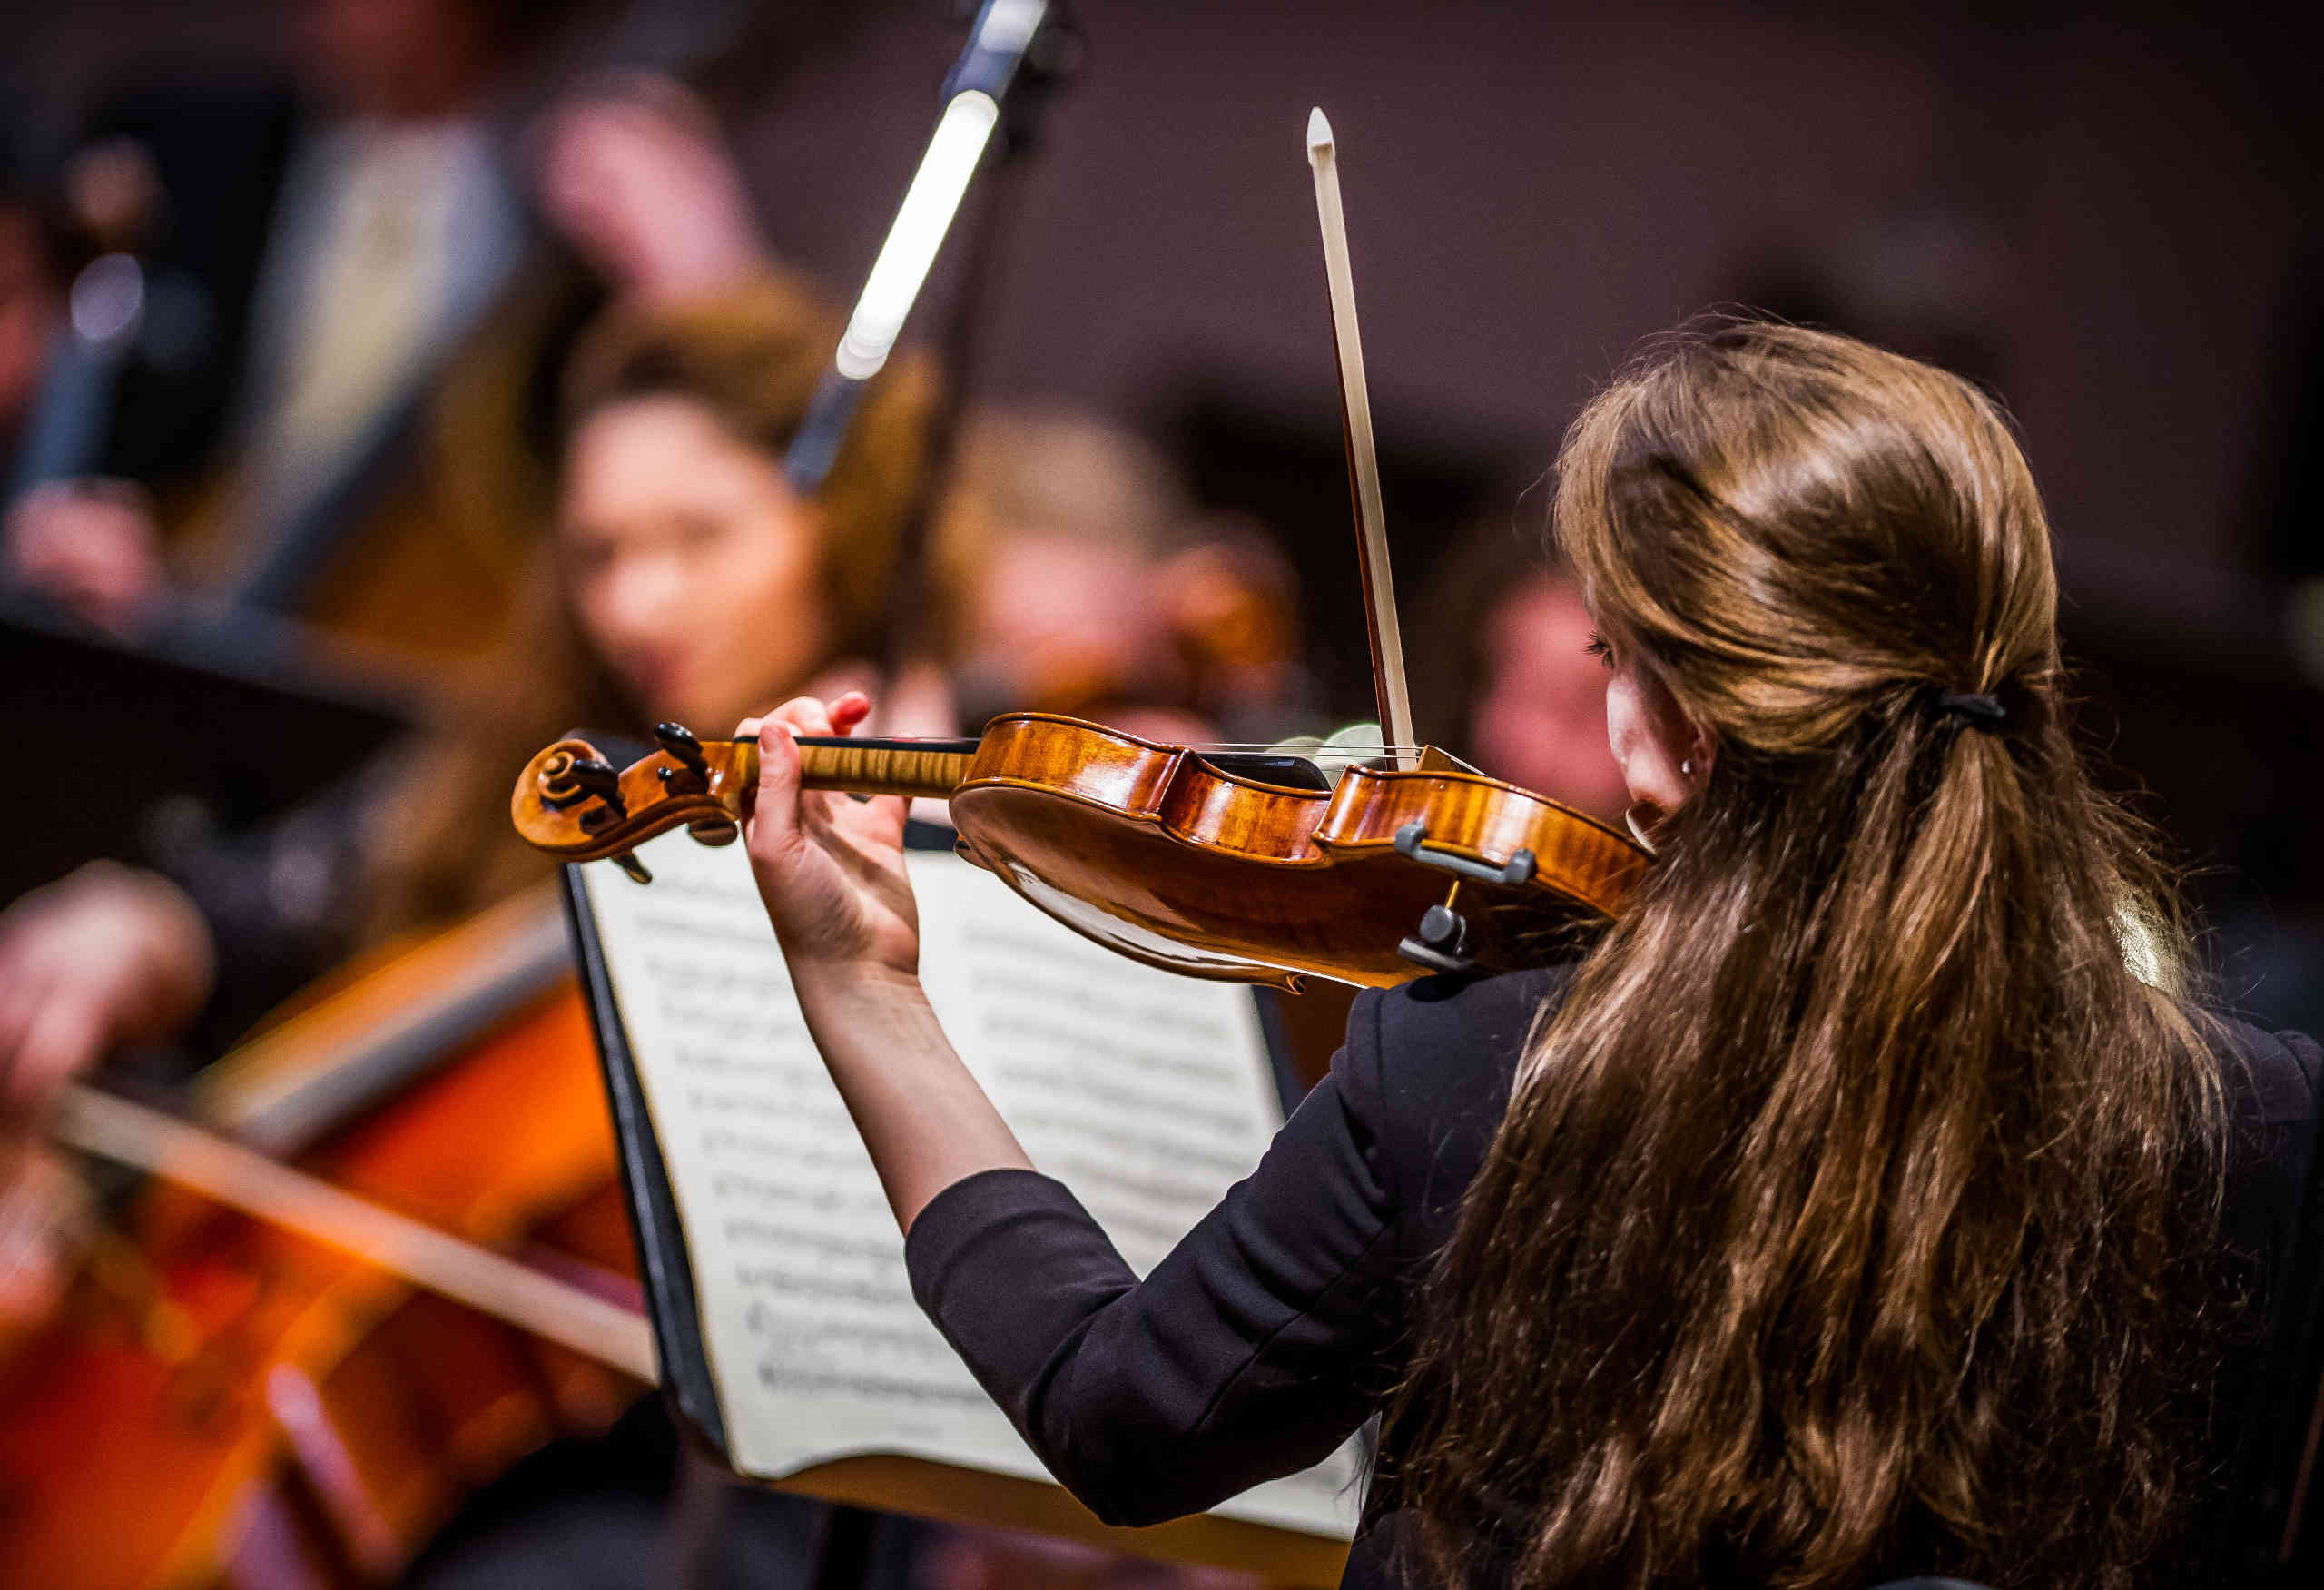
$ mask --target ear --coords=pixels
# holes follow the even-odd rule
[[[1689,794],[1700,787],[1716,756],[1717,737],[1712,728],[1690,716],[1658,674],[1642,669],[1642,697],[1656,737],[1667,758],[1685,782]]]
[[[1718,738],[1709,726],[1684,719],[1687,727],[1686,754],[1681,765],[1681,773],[1689,781],[1690,790],[1700,790],[1717,757]]]
[[[1641,696],[1655,737],[1670,769],[1688,797],[1701,788],[1713,765],[1718,751],[1718,736],[1709,725],[1692,716],[1657,672],[1641,667]]]

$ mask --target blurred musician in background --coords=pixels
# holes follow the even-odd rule
[[[106,560],[157,600],[173,575],[232,598],[255,589],[267,568],[337,517],[428,377],[493,298],[524,251],[524,212],[503,166],[494,117],[517,48],[520,8],[487,0],[301,0],[293,15],[298,83],[246,89],[167,83],[125,95],[101,115],[64,177],[76,217],[98,247],[125,262],[123,326],[86,329],[92,341],[130,339],[129,354],[60,397],[95,410],[44,428],[45,451],[25,472],[62,484],[89,474],[134,479],[169,494],[170,570],[153,527],[126,523],[54,488],[25,506],[10,539],[30,543],[17,559],[33,579],[74,544],[84,561]]]
[[[167,369],[149,324],[110,382],[110,411],[87,420],[88,442],[24,460],[5,536],[14,576],[119,634],[136,635],[178,597],[297,616],[424,677],[489,647],[509,619],[553,473],[542,436],[563,351],[604,302],[671,303],[739,281],[766,259],[753,208],[707,111],[674,81],[643,73],[603,74],[566,92],[518,139],[504,124],[516,72],[513,7],[471,0],[417,0],[375,9],[317,0],[303,13],[312,114],[279,127],[283,104],[216,114],[210,95],[187,107],[167,95],[130,101],[72,166],[76,207],[120,242],[158,234],[146,267],[148,318],[185,301],[205,304],[206,351]],[[256,199],[187,169],[171,129],[189,120],[209,134],[194,143],[277,177]],[[153,486],[154,499],[90,485],[91,477],[126,477]],[[230,243],[244,232],[264,237],[264,249],[238,270]]]
[[[348,953],[396,933],[456,920],[549,874],[550,864],[514,838],[505,817],[510,774],[537,745],[580,723],[645,736],[663,717],[730,725],[755,706],[817,683],[860,680],[881,624],[900,523],[917,479],[930,380],[919,363],[900,360],[869,399],[829,479],[812,502],[791,491],[780,462],[837,338],[837,324],[793,281],[770,276],[683,310],[619,311],[593,333],[574,359],[565,415],[559,509],[523,616],[487,682],[447,711],[446,724],[348,791],[241,841],[210,844],[148,873],[97,863],[0,913],[0,1069],[8,1119],[21,1133],[56,1086],[118,1048],[196,1031],[208,1050]]]
[[[1430,643],[1413,658],[1421,721],[1450,748],[1493,776],[1541,793],[1609,822],[1619,822],[1630,798],[1607,741],[1602,668],[1588,650],[1594,631],[1578,586],[1561,565],[1542,563],[1538,534],[1522,538],[1516,527],[1498,518],[1475,531],[1441,565],[1421,606]]]
[[[1311,726],[1313,685],[1297,657],[1296,582],[1289,566],[1258,526],[1202,515],[1167,460],[1141,439],[1091,416],[1063,410],[991,410],[970,415],[963,425],[931,555],[948,622],[936,639],[957,694],[957,716],[971,729],[1000,711],[1039,709],[1092,718],[1152,738],[1179,743],[1266,741]]]
[[[213,1044],[349,951],[415,926],[455,920],[546,874],[540,856],[510,842],[504,815],[510,771],[537,745],[576,725],[608,725],[641,736],[660,717],[723,728],[769,698],[867,682],[887,611],[902,518],[916,486],[930,383],[921,364],[900,360],[874,390],[832,474],[812,503],[793,495],[779,463],[837,334],[795,283],[770,276],[719,295],[617,312],[577,349],[568,378],[556,526],[496,682],[460,703],[448,728],[375,773],[371,795],[296,814],[250,842],[207,847],[158,874],[92,867],[0,916],[0,1037],[14,1120],[28,1120],[48,1091],[115,1046],[198,1027]],[[1223,652],[1271,690],[1289,666],[1289,578],[1249,544],[1197,538],[1182,496],[1147,452],[1092,421],[985,416],[972,423],[960,486],[947,496],[931,630],[981,663],[967,693],[1022,689],[1032,705],[1115,707],[1152,731],[1207,730],[1194,706],[1278,699],[1224,693],[1182,637],[1188,611],[1263,644]],[[428,1587],[640,1583],[665,1565],[671,1526],[661,1495],[676,1460],[659,1409],[645,1407],[603,1440],[568,1442],[545,1455],[457,1524],[414,1571]],[[935,1585],[1246,1585],[1247,1575],[1165,1567],[1033,1537],[953,1530],[883,1536],[882,1576],[918,1542],[923,1581]],[[718,1546],[740,1584],[793,1584],[809,1540],[795,1504],[756,1502],[722,1515]],[[57,1261],[28,1251],[13,1279],[13,1307],[32,1314],[62,1280]],[[18,1180],[19,1225],[55,1190],[54,1165],[34,1160]],[[1108,611],[1128,643],[1086,668]],[[950,703],[938,699],[904,729],[946,729]],[[1034,665],[1001,674],[1012,648]]]
[[[781,463],[838,337],[838,323],[798,282],[772,273],[678,307],[644,303],[618,309],[581,342],[566,380],[555,531],[538,549],[514,631],[478,686],[452,702],[442,726],[340,794],[244,840],[206,844],[149,873],[98,863],[0,914],[0,1071],[9,1182],[0,1205],[0,1310],[29,1324],[58,1297],[70,1262],[44,1222],[70,1183],[27,1135],[54,1088],[123,1045],[193,1035],[209,1053],[272,1004],[356,949],[469,915],[553,870],[511,835],[506,815],[510,771],[545,739],[582,723],[643,736],[662,718],[724,724],[791,690],[860,683],[877,647],[901,522],[918,482],[931,383],[921,362],[898,359],[869,394],[832,471],[812,501],[793,492]],[[580,1587],[657,1582],[672,1570],[675,1435],[650,1399],[603,1437],[576,1436],[539,1455],[469,1507],[413,1570],[415,1585]],[[721,1584],[785,1587],[799,1583],[813,1541],[813,1509],[772,1497],[721,1515],[708,1549],[731,1565]],[[516,1122],[478,1122],[484,1140]]]

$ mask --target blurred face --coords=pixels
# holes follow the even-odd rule
[[[1589,653],[1592,622],[1578,594],[1567,584],[1531,580],[1492,614],[1485,637],[1482,689],[1473,721],[1475,748],[1484,769],[1492,775],[1602,817],[1615,817],[1629,802],[1620,768],[1609,751],[1609,679],[1603,664]]]
[[[1006,536],[992,548],[970,607],[965,667],[1004,693],[1025,701],[1080,703],[1137,691],[1169,667],[1154,570],[1132,550],[1108,542],[1053,535],[1027,534]]]
[[[735,437],[704,406],[684,397],[660,396],[622,401],[594,413],[575,435],[566,455],[558,531],[560,565],[570,606],[584,636],[641,707],[655,718],[675,718],[706,735],[724,735],[740,717],[778,704],[826,659],[833,639],[822,587],[821,531],[814,509],[793,493],[775,460]]]

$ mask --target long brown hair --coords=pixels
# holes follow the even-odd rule
[[[538,548],[509,634],[480,688],[452,705],[445,729],[416,750],[382,808],[372,858],[369,938],[464,914],[549,874],[552,864],[517,840],[507,820],[508,790],[528,756],[559,735],[578,726],[644,737],[653,726],[576,627],[548,541]],[[811,289],[790,276],[771,272],[726,291],[673,308],[613,311],[586,334],[566,368],[560,446],[593,412],[629,399],[675,394],[704,405],[732,434],[779,459],[802,422],[839,337],[839,321]],[[919,488],[934,380],[926,360],[908,354],[893,360],[868,390],[817,498],[823,595],[835,649],[814,666],[876,651],[906,514]],[[805,680],[760,682],[777,693]],[[700,727],[722,735],[731,724]]]
[[[1598,396],[1572,427],[1561,457],[1554,528],[1610,645],[1718,738],[1702,787],[1657,834],[1661,863],[1531,1042],[1509,1108],[1430,1289],[1412,1374],[1391,1422],[1384,1481],[1417,1514],[1437,1574],[1540,1586],[1743,1585],[1853,1590],[1894,1572],[1955,1573],[2000,1585],[2123,1586],[2181,1526],[2208,1370],[2199,1318],[2214,1235],[2224,1121],[2216,1062],[2171,989],[2181,944],[2141,831],[2090,784],[2068,733],[2047,523],[2028,468],[1996,407],[1960,379],[1837,335],[1748,322],[1673,338]],[[2007,713],[1998,725],[1942,708],[1939,692],[1987,694]]]

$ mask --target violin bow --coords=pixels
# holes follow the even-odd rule
[[[487,1249],[379,1206],[212,1133],[85,1084],[66,1085],[49,1134],[65,1145],[158,1175],[234,1208],[353,1255],[401,1278],[575,1350],[651,1385],[659,1378],[650,1326],[634,1310]]]
[[[1333,131],[1321,107],[1312,109],[1306,129],[1307,153],[1313,173],[1325,262],[1342,401],[1343,430],[1358,531],[1358,548],[1375,690],[1384,737],[1398,768],[1411,767],[1417,740],[1413,729],[1384,521],[1369,399],[1360,341]]]

